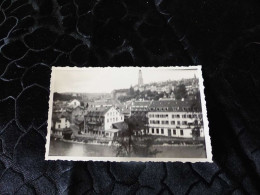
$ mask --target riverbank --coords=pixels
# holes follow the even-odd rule
[[[91,143],[90,141],[86,142],[85,140],[83,141],[78,141],[78,139],[69,140],[67,139],[59,138],[55,137],[57,138],[50,138],[54,140],[59,140],[59,141],[71,143],[78,144],[94,145],[111,146],[111,145],[116,146],[120,146],[114,142],[110,141],[104,142],[100,142],[91,140]],[[171,142],[165,143],[159,142],[155,142],[154,146],[159,146],[163,147],[172,146],[185,146],[189,147],[190,146],[195,147],[193,146],[202,147],[205,145],[200,142],[199,142],[196,144],[186,144],[186,142],[182,141],[178,141],[180,142]]]
[[[51,138],[50,143],[49,156],[70,156],[87,157],[85,156],[92,157],[116,157],[117,146],[113,145],[110,146],[106,144],[100,144],[96,143],[93,144],[68,140],[55,139]],[[204,145],[170,145],[166,144],[164,145],[153,145],[152,148],[157,150],[161,152],[157,154],[156,153],[156,157],[161,158],[167,158],[165,157],[172,158],[205,158],[206,154]]]

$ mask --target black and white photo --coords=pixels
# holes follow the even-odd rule
[[[71,160],[118,161],[156,161],[211,162],[212,158],[204,91],[201,66],[190,66],[186,67],[105,67],[87,68],[65,67],[52,67],[48,122],[48,129],[45,160]]]

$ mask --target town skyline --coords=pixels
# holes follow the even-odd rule
[[[171,80],[172,81],[177,80],[194,78],[194,74],[198,78],[197,69],[173,69],[143,68],[135,67],[137,68],[131,68],[125,67],[119,69],[113,68],[105,69],[107,68],[97,69],[88,69],[88,71],[83,71],[73,70],[67,71],[59,70],[55,70],[55,75],[56,79],[54,84],[54,91],[58,93],[111,93],[113,90],[129,88],[138,84],[138,76],[139,70],[141,70],[143,79],[144,85],[154,83],[163,82]]]

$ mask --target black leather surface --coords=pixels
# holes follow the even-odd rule
[[[256,0],[241,1],[163,0],[146,1],[138,0],[97,0],[22,0],[16,1],[2,0],[0,15],[0,158],[0,194],[111,194],[224,194],[228,193],[239,194],[258,194],[260,177],[260,152],[259,148],[260,128],[259,70],[260,60],[260,3]],[[202,64],[214,163],[184,163],[138,163],[80,162],[44,161],[46,126],[49,92],[50,66],[116,66],[120,65],[147,66],[189,65],[191,64]]]

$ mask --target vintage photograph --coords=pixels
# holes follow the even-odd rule
[[[211,146],[209,134],[201,66],[190,66],[188,67],[97,67],[88,68],[66,67],[52,67],[48,122],[48,128],[45,160],[68,160],[121,161],[157,161],[212,162]]]

